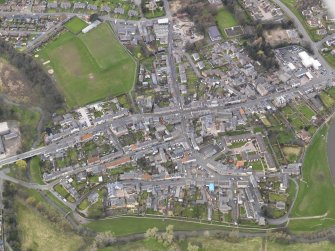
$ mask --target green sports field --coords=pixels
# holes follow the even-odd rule
[[[38,54],[48,71],[52,70],[60,88],[63,92],[69,107],[77,107],[103,99],[107,97],[117,96],[129,92],[132,88],[135,81],[135,76],[137,63],[128,52],[119,42],[108,24],[102,23],[96,28],[85,34],[81,33],[76,35],[68,31],[62,33],[52,41],[42,48]]]
[[[303,180],[299,182],[299,192],[290,216],[295,218],[294,220],[290,220],[289,225],[290,230],[297,231],[312,231],[317,230],[335,225],[335,202],[334,198],[335,190],[329,168],[327,157],[327,133],[330,126],[326,125],[320,129],[307,149],[302,171],[303,175]],[[299,217],[311,217],[309,220],[308,218],[302,219],[296,219]],[[313,217],[325,215],[326,213],[326,217],[314,218]]]

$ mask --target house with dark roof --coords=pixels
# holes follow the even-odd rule
[[[219,41],[223,38],[222,37],[219,31],[217,26],[212,26],[208,28],[208,33],[211,40],[211,41],[216,42],[214,41]]]

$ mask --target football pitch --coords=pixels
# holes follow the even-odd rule
[[[88,104],[109,97],[117,96],[128,92],[132,89],[135,79],[137,63],[125,48],[119,42],[115,36],[109,24],[103,23],[97,27],[85,34],[81,33],[76,35],[69,31],[64,32],[47,44],[37,53],[50,74],[54,74],[60,88],[64,94],[67,103],[69,107],[76,107]]]

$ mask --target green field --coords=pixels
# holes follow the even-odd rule
[[[89,202],[87,198],[85,199],[78,205],[78,209],[80,210],[84,210],[89,206]]]
[[[335,56],[334,56],[329,52],[325,52],[323,53],[322,54],[322,55],[326,60],[332,67],[335,67]]]
[[[218,13],[216,17],[216,21],[220,31],[223,35],[227,34],[225,32],[225,28],[227,28],[238,25],[238,24],[234,16],[231,12],[224,8],[221,8]]]
[[[326,92],[333,98],[335,98],[335,87],[332,87],[328,89],[327,90]]]
[[[31,110],[28,108],[20,107],[13,105],[8,106],[4,104],[1,105],[2,110],[10,110],[10,117],[8,118],[13,119],[19,121],[20,127],[20,131],[22,139],[22,151],[29,151],[37,135],[36,127],[37,127],[40,120],[40,116],[39,112]],[[7,117],[6,120],[8,119]]]
[[[71,202],[75,202],[75,200],[70,194],[62,185],[58,184],[54,187],[54,190],[60,195],[67,200]]]
[[[46,194],[47,197],[51,200],[59,207],[65,212],[69,212],[72,210],[64,204],[60,199],[55,196],[49,191],[47,191]]]
[[[128,52],[119,42],[108,24],[104,23],[85,34],[74,35],[70,32],[65,32],[61,34],[55,39],[42,48],[38,54],[43,62],[51,61],[45,65],[48,70],[53,70],[60,87],[64,94],[69,107],[77,107],[103,99],[107,97],[117,96],[129,92],[132,88],[135,81],[135,75],[137,66],[136,62]]]
[[[162,251],[169,250],[178,250],[182,251],[193,250],[188,248],[188,242],[199,247],[198,251],[215,251],[228,250],[232,251],[249,250],[258,250],[281,251],[287,250],[296,251],[304,250],[307,251],[321,250],[328,251],[334,250],[335,245],[328,241],[326,241],[315,243],[308,243],[284,244],[278,243],[273,241],[267,240],[260,238],[240,238],[236,241],[233,242],[222,239],[210,237],[203,237],[202,236],[195,238],[191,238],[184,240],[174,242],[174,249],[165,246],[160,242],[153,239],[149,239],[138,241],[132,242],[122,245],[115,245],[99,250],[102,251],[123,251],[134,250],[149,251],[158,250]]]
[[[261,160],[258,161],[246,163],[248,164],[245,166],[251,166],[253,170],[259,171],[263,171],[265,169],[262,167],[266,167],[266,163],[265,165],[264,162]]]
[[[320,98],[325,107],[328,109],[334,106],[335,105],[335,101],[331,96],[324,92],[321,92],[320,94]]]
[[[312,135],[313,135],[316,130],[316,127],[312,125],[310,121],[313,116],[315,115],[314,111],[309,108],[306,104],[302,103],[298,105],[294,104],[288,105],[282,109],[282,112],[284,116],[288,121],[294,129],[296,132],[308,126],[309,126],[308,132]]]
[[[38,157],[34,157],[30,162],[30,172],[33,183],[34,182],[38,184],[44,184],[42,177],[42,176],[40,168],[40,161]]]
[[[308,106],[306,104],[302,103],[303,104],[300,104],[296,107],[298,111],[304,115],[308,120],[311,120],[314,115],[315,117],[315,112]]]
[[[190,222],[181,221],[170,219],[165,219],[156,218],[158,219],[150,218],[123,217],[118,218],[100,220],[96,221],[86,224],[86,227],[97,232],[103,232],[110,231],[117,236],[128,235],[138,233],[144,233],[148,228],[156,227],[160,230],[165,230],[166,226],[170,225],[174,225],[174,230],[186,230],[193,231],[191,230],[218,229],[225,229],[228,227],[218,225],[202,224],[194,222]]]
[[[71,232],[65,232],[61,229],[51,223],[42,216],[32,209],[27,207],[20,203],[18,203],[17,208],[18,210],[17,215],[18,215],[17,219],[20,232],[20,235],[22,239],[22,250],[33,250],[37,251],[56,250],[65,250],[63,251],[78,250],[83,244],[83,239],[77,235]]]
[[[243,141],[239,142],[234,142],[230,144],[232,145],[229,145],[229,147],[230,149],[239,148],[245,145],[246,145],[247,142]]]
[[[327,219],[291,220],[289,224],[289,229],[297,231],[311,231],[335,225],[335,200],[330,198],[335,194],[335,188],[333,184],[327,160],[326,141],[328,126],[324,126],[315,136],[306,153],[302,171],[304,180],[299,183],[299,191],[298,196],[291,213],[291,217],[321,216],[327,213]]]
[[[65,26],[69,31],[75,34],[78,34],[83,29],[86,27],[87,27],[87,23],[81,19],[76,16],[66,23]]]

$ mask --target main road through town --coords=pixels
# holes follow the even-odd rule
[[[169,57],[169,64],[171,68],[171,81],[173,86],[173,90],[177,104],[175,108],[168,111],[150,114],[144,114],[139,116],[161,116],[179,113],[183,118],[185,114],[187,114],[201,110],[211,110],[221,108],[229,111],[244,106],[250,106],[257,105],[259,102],[271,100],[279,96],[294,93],[292,92],[304,91],[317,85],[324,85],[329,84],[332,80],[333,70],[323,58],[320,54],[317,48],[317,44],[313,42],[305,30],[303,26],[290,9],[279,0],[274,0],[287,14],[290,18],[294,20],[299,31],[311,44],[316,56],[327,70],[327,73],[315,78],[305,85],[295,89],[282,92],[273,93],[263,97],[260,97],[255,100],[250,100],[242,104],[237,104],[227,107],[225,103],[221,103],[218,107],[184,107],[181,98],[179,87],[178,85],[173,57],[173,36],[172,25],[169,26],[169,45],[168,49]],[[57,151],[57,149],[67,145],[71,141],[72,141],[79,136],[89,132],[93,132],[105,129],[109,126],[111,121],[107,121],[106,123],[92,127],[74,134],[70,134],[66,137],[58,142],[20,154],[0,160],[0,166],[16,162],[17,160],[30,158],[31,157]],[[170,10],[167,7],[167,16],[172,22]],[[183,132],[186,132],[184,118],[183,120]],[[133,117],[138,117],[138,114],[134,114]],[[166,6],[168,7],[167,1],[164,1]]]

